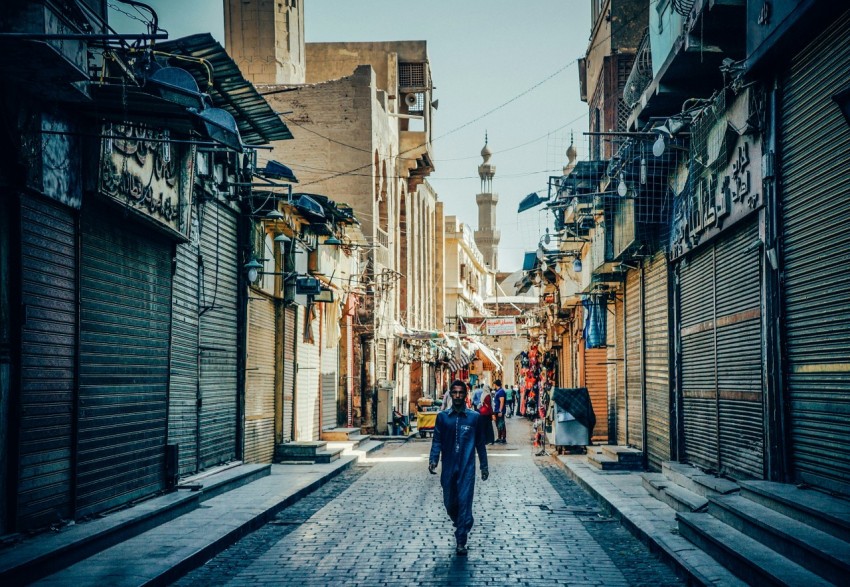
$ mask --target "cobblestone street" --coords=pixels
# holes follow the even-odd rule
[[[309,496],[281,512],[276,519],[180,580],[179,586],[219,584],[240,585],[257,584],[326,585],[334,584],[381,585],[650,585],[680,585],[674,573],[615,521],[601,514],[593,499],[569,480],[559,466],[547,457],[532,457],[529,424],[524,419],[508,419],[508,446],[489,448],[491,476],[487,482],[476,481],[475,524],[470,537],[468,558],[455,556],[452,526],[443,508],[438,476],[427,475],[426,465],[430,439],[390,444],[370,457],[367,463],[350,470]]]

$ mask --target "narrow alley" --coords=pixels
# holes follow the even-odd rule
[[[280,512],[274,519],[180,580],[178,586],[222,584],[233,585],[279,584],[304,585],[356,584],[361,585],[681,585],[674,573],[616,521],[601,512],[595,500],[569,479],[562,468],[549,456],[534,457],[531,425],[525,418],[507,419],[508,445],[488,447],[491,475],[487,481],[476,480],[475,524],[470,535],[469,557],[455,557],[451,523],[443,508],[439,478],[427,474],[427,457],[431,439],[391,443],[306,498]]]

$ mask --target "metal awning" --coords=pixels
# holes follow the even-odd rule
[[[287,126],[253,85],[244,78],[237,65],[220,44],[207,32],[156,44],[157,51],[202,59],[208,62],[213,69],[213,88],[207,88],[208,71],[201,63],[179,60],[174,60],[173,65],[188,70],[198,82],[201,90],[209,93],[216,107],[226,110],[236,119],[242,140],[247,144],[263,144],[271,141],[293,139],[292,134]]]

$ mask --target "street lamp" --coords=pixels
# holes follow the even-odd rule
[[[243,266],[247,274],[247,278],[250,283],[255,283],[259,276],[259,271],[262,269],[263,265],[253,258]]]

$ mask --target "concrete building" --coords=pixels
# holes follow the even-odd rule
[[[492,296],[494,285],[494,273],[487,265],[483,255],[476,245],[471,228],[454,216],[445,216],[445,267],[446,329],[461,332],[464,319],[480,317],[486,315],[484,300]]]
[[[430,144],[431,94],[432,85],[425,41],[304,44],[302,4],[296,0],[282,4],[225,1],[228,49],[276,110],[284,114],[296,139],[290,146],[278,142],[268,158],[289,164],[301,182],[298,191],[321,194],[352,207],[367,242],[355,247],[361,256],[364,273],[342,286],[345,292],[360,299],[354,323],[356,355],[354,379],[355,423],[368,431],[384,431],[387,414],[378,415],[378,395],[386,399],[381,406],[407,405],[410,393],[409,367],[396,363],[396,331],[407,326],[436,328],[436,292],[419,284],[434,283],[437,233],[436,193],[423,182],[433,169]],[[275,64],[280,70],[272,74],[264,67],[266,55],[276,55]],[[273,32],[263,20],[276,22]]]

